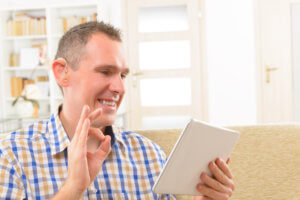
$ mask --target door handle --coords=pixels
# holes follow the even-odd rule
[[[279,68],[274,67],[270,67],[270,65],[266,65],[266,69],[265,67],[266,73],[266,83],[270,83],[270,73],[279,69]]]
[[[139,71],[133,73],[130,75],[135,76],[140,76],[144,74],[143,72]]]
[[[145,75],[144,74],[144,73],[140,71],[137,71],[129,74],[132,76],[132,82],[133,80],[132,84],[133,82],[132,87],[135,88],[136,88],[138,83],[138,80],[137,80],[139,76]]]

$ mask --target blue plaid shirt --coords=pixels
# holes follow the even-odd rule
[[[12,133],[0,142],[0,199],[48,199],[54,196],[59,190],[66,179],[68,166],[67,157],[67,148],[70,142],[57,113],[48,120],[41,121],[33,124],[28,127]],[[105,134],[110,134],[112,138],[112,148],[111,152],[103,164],[102,169],[97,176],[92,184],[89,186],[84,194],[83,199],[175,199],[175,196],[154,194],[151,189],[161,170],[166,160],[166,156],[160,147],[146,138],[134,132],[128,131],[118,128],[107,127]]]

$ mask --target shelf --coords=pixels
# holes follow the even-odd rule
[[[98,18],[109,19],[107,12],[99,12],[107,4],[105,3],[101,6],[102,3],[97,0],[88,0],[84,1],[80,0],[68,1],[70,2],[58,1],[44,4],[46,3],[42,1],[37,1],[34,4],[30,3],[24,6],[20,5],[17,1],[13,1],[9,6],[1,7],[0,12],[1,15],[0,26],[1,31],[0,38],[4,50],[0,51],[0,79],[2,101],[0,107],[4,109],[0,112],[0,118],[19,120],[23,122],[26,120],[39,120],[34,118],[25,118],[21,119],[17,114],[17,110],[11,105],[16,98],[11,96],[12,77],[29,78],[36,79],[37,77],[48,76],[48,80],[44,82],[40,81],[38,86],[40,86],[41,94],[45,94],[45,97],[36,99],[40,106],[39,114],[43,115],[38,117],[39,119],[44,118],[49,118],[51,112],[57,112],[57,107],[64,99],[60,91],[56,86],[56,81],[51,71],[51,65],[37,66],[21,65],[21,49],[26,48],[35,48],[39,45],[44,48],[48,58],[51,59],[55,56],[59,40],[63,35],[63,29],[62,18],[75,15],[78,17],[93,16],[94,13],[97,13]],[[6,33],[12,34],[13,32],[6,28],[11,28],[7,22],[19,14],[23,14],[35,17],[41,17],[45,18],[46,32],[43,28],[43,32],[32,32],[20,31],[20,33],[27,34],[31,33],[40,35],[20,35],[18,36],[6,35]],[[10,57],[13,53],[17,55],[18,65],[13,67],[9,66],[10,61],[16,57]],[[48,92],[42,90],[45,86]],[[47,42],[47,46],[43,44]],[[26,28],[28,28],[26,23]]]
[[[63,35],[64,34],[58,34],[56,35],[52,35],[51,37],[56,39],[60,39]]]
[[[17,5],[15,5],[12,7],[11,5],[3,6],[4,7],[0,9],[3,11],[8,11],[12,12],[19,11],[36,11],[45,10],[46,8],[45,6],[33,5],[29,4],[24,6],[25,5],[20,5],[20,3],[17,3]]]
[[[3,40],[26,40],[30,39],[31,40],[41,39],[45,39],[48,37],[45,35],[29,35],[27,36],[9,36],[3,37]]]
[[[39,118],[34,118],[30,117],[26,118],[22,118],[17,115],[11,115],[4,118],[4,120],[37,120],[48,119],[50,117],[50,113],[49,115],[42,115],[37,117]]]
[[[15,67],[4,67],[3,69],[6,71],[24,71],[31,70],[29,71],[34,70],[50,70],[49,67],[45,66],[28,67],[13,66]]]
[[[35,99],[33,100],[42,101],[48,101],[51,99],[48,97],[40,97],[42,98]],[[13,101],[17,98],[15,97],[8,97],[7,96],[6,101]]]
[[[81,8],[90,7],[96,7],[98,3],[96,2],[91,2],[79,1],[75,2],[77,1],[72,1],[71,3],[67,2],[65,2],[55,5],[50,6],[51,8],[58,9],[62,9],[60,8],[66,9],[64,8],[71,9]]]

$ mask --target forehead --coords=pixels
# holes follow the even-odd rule
[[[88,64],[91,66],[107,65],[116,66],[119,68],[127,68],[127,64],[126,63],[124,50],[122,42],[110,39],[109,37],[101,33],[96,33],[98,34],[93,34],[85,46],[84,50],[84,54],[80,65],[83,65]]]
[[[85,47],[85,50],[87,54],[102,56],[114,57],[115,56],[124,56],[124,51],[122,42],[110,39],[109,37],[104,34],[100,33],[96,33],[98,34],[93,34],[89,39]]]

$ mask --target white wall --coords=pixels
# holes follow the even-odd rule
[[[206,0],[207,26],[207,50],[209,105],[209,120],[214,123],[224,125],[256,124],[257,120],[256,113],[257,108],[256,103],[255,56],[254,43],[254,21],[253,0]]]
[[[293,83],[294,103],[294,120],[298,122],[300,121],[300,70],[300,21],[300,3],[296,4],[293,4],[291,9],[292,13],[292,40],[293,47],[292,45],[293,51]]]
[[[209,96],[209,121],[215,123],[225,125],[248,124],[252,124],[256,123],[256,94],[255,85],[254,30],[253,19],[254,21],[252,0],[206,0],[207,26],[207,54],[208,74]],[[121,15],[120,6],[121,0],[99,0],[106,3],[109,8],[110,20],[113,24],[119,27],[121,26]],[[13,3],[20,2],[24,3],[24,0],[4,0],[0,2],[0,6],[6,6]],[[26,1],[28,3],[41,2],[36,0]],[[46,0],[42,3],[49,3],[51,0]],[[52,0],[51,3],[59,1],[57,0]]]

